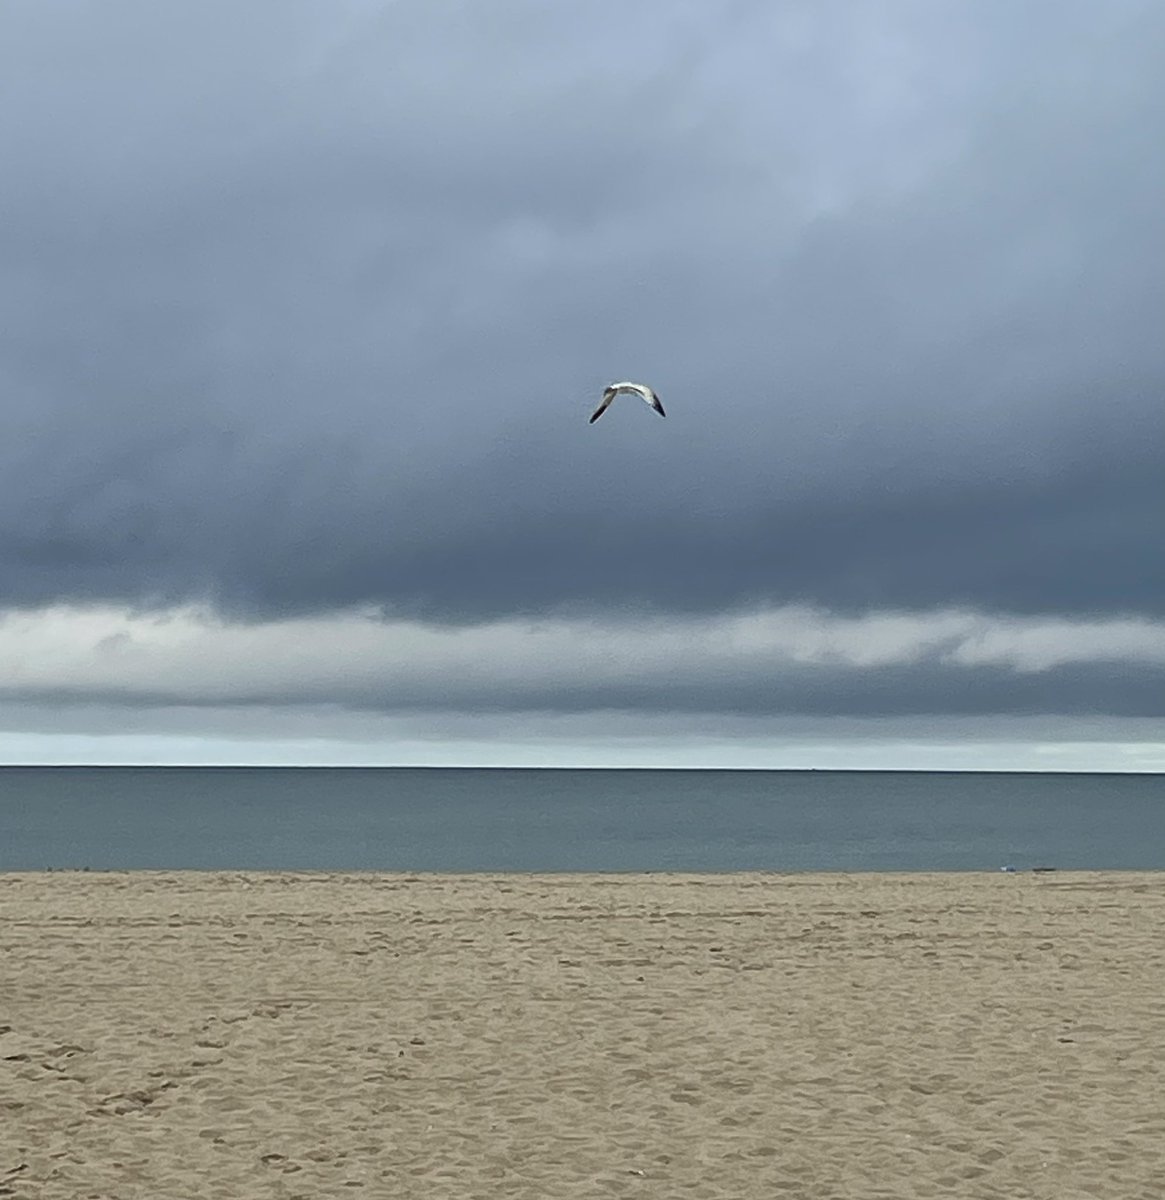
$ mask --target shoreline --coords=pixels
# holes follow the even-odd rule
[[[510,879],[523,882],[552,881],[587,883],[605,880],[632,882],[768,881],[773,883],[803,880],[883,880],[918,881],[948,879],[1027,878],[1074,880],[1165,878],[1165,869],[1125,868],[1078,869],[1049,866],[1028,867],[960,868],[921,871],[845,870],[804,870],[644,871],[500,871],[484,869],[480,871],[399,870],[304,868],[157,868],[151,867],[97,868],[67,867],[0,869],[0,889],[6,880],[63,877],[166,879],[239,880],[249,884],[280,879],[299,881],[348,881],[475,882]]]

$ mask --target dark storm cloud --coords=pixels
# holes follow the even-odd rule
[[[1165,295],[1164,12],[1154,3],[909,6],[865,20],[847,6],[596,4],[569,11],[516,1],[496,4],[6,5],[0,19],[0,346],[0,606],[102,600],[154,604],[206,597],[236,616],[267,616],[371,603],[441,621],[627,604],[688,613],[790,599],[842,609],[960,605],[1021,612],[1165,612]],[[666,423],[628,402],[588,429],[591,401],[611,377],[649,378],[669,409]],[[1091,679],[1117,710],[1145,708],[1141,688]]]

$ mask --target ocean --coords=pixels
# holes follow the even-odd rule
[[[81,869],[195,869],[455,872],[786,871],[914,871],[1165,868],[1165,775],[780,771],[451,769],[401,768],[0,767],[0,870]]]

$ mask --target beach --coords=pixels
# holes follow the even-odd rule
[[[0,1197],[29,1198],[449,1197],[856,1198],[961,1197],[1156,1200],[1165,1193],[1165,873],[1023,872],[1011,874],[442,875],[43,872],[0,874]]]

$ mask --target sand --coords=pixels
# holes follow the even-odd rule
[[[486,1197],[908,1198],[923,1197],[1159,1200],[1165,1193],[1165,874],[582,876],[409,876],[69,873],[0,875],[0,1196],[29,1198]]]

